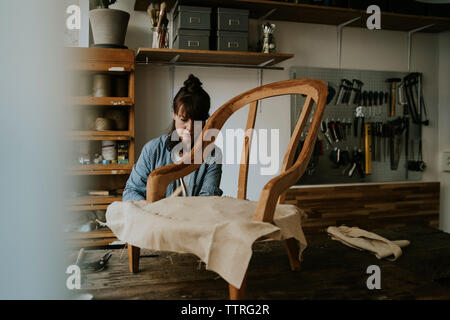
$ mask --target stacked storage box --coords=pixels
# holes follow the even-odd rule
[[[174,32],[173,49],[209,50],[211,22],[211,8],[191,6],[179,5],[175,9],[173,27]]]
[[[216,47],[218,51],[248,51],[248,21],[249,11],[241,9],[217,8],[217,22]]]

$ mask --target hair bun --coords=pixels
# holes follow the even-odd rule
[[[202,84],[199,79],[192,74],[190,74],[188,78],[184,83],[185,88],[190,92],[193,92],[201,88]]]

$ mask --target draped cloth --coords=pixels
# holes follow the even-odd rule
[[[340,227],[331,226],[326,229],[332,239],[340,242],[350,247],[360,250],[365,250],[374,253],[379,260],[385,258],[391,261],[395,261],[402,255],[402,251],[401,247],[406,247],[411,243],[407,240],[402,240],[392,241],[371,232],[355,227],[340,226]]]
[[[170,197],[152,203],[140,201],[115,202],[108,206],[106,214],[107,225],[117,238],[134,246],[155,250],[196,254],[206,265],[206,269],[216,272],[224,279],[235,287],[240,288],[252,254],[252,245],[257,239],[264,237],[274,240],[281,240],[295,237],[299,242],[299,259],[302,260],[302,254],[307,244],[302,228],[302,220],[307,217],[304,212],[294,205],[287,204],[277,205],[274,216],[274,223],[260,222],[251,220],[256,209],[257,202],[226,197],[211,196],[209,197]]]

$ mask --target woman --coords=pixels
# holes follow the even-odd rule
[[[190,150],[195,141],[194,132],[199,130],[194,130],[194,122],[204,124],[209,116],[210,98],[201,86],[202,84],[198,78],[191,74],[185,82],[183,87],[179,90],[173,101],[173,122],[171,132],[150,141],[143,147],[141,154],[130,175],[123,194],[123,201],[132,200],[144,200],[146,196],[146,185],[149,174],[156,169],[180,160],[184,150]],[[205,161],[198,169],[182,179],[173,182],[167,187],[166,196],[171,195],[181,184],[184,196],[220,196],[224,192],[219,188],[222,171],[221,164],[214,161]],[[215,154],[221,151],[215,147],[210,156],[220,159],[221,155]]]

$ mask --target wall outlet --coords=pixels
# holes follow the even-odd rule
[[[442,171],[445,171],[450,172],[450,151],[445,151],[447,152],[443,152],[442,157]]]

